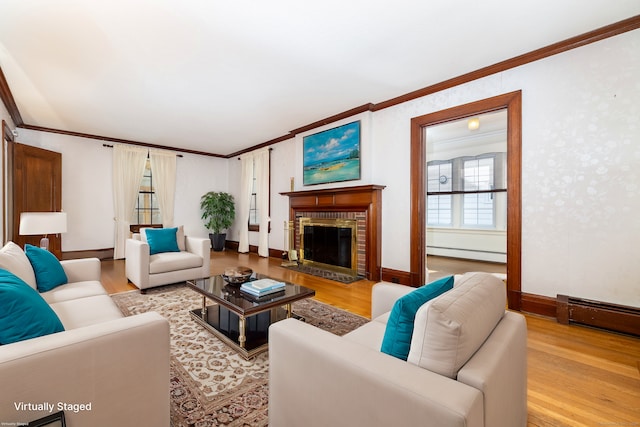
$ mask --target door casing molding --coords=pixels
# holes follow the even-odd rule
[[[411,221],[410,228],[412,237],[410,259],[411,275],[411,285],[416,286],[424,285],[426,278],[425,270],[426,264],[426,186],[425,182],[426,170],[426,144],[424,127],[444,123],[507,108],[507,292],[508,308],[520,311],[521,307],[521,142],[521,125],[522,95],[520,90],[493,97],[420,116],[411,119],[411,207]]]

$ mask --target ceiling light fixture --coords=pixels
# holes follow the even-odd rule
[[[479,118],[475,117],[468,120],[468,129],[471,130],[476,130],[479,128],[480,124]]]

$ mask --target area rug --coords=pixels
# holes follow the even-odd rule
[[[327,279],[337,281],[341,283],[348,284],[364,279],[362,277],[336,272],[315,267],[306,265],[295,265],[293,266],[286,266],[285,268]]]
[[[151,289],[144,295],[138,291],[134,291],[113,295],[113,299],[126,316],[155,310],[169,320],[171,339],[170,391],[171,395],[171,427],[242,426],[266,426],[268,422],[268,353],[263,353],[248,361],[244,359],[192,319],[189,314],[189,310],[201,307],[202,301],[201,295],[181,284],[167,287]],[[305,318],[306,322],[338,335],[342,335],[368,322],[367,319],[310,299],[293,303],[294,313]]]

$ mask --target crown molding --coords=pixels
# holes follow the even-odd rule
[[[3,102],[15,126],[23,125],[23,120],[18,109],[11,91],[1,67],[0,68],[0,98]]]
[[[547,46],[495,64],[450,79],[400,96],[374,105],[373,111],[377,111],[438,92],[523,65],[561,53],[640,28],[640,14],[633,17]]]
[[[185,153],[207,156],[224,158],[227,156],[205,152],[174,147],[123,139],[89,134],[44,127],[23,124],[17,127],[24,129],[34,130],[44,132],[61,134],[78,137],[117,143],[140,146],[151,148],[156,148]]]

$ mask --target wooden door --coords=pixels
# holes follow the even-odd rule
[[[61,176],[62,154],[18,143],[10,143],[9,148],[11,203],[10,214],[11,214],[9,234],[14,242],[22,247],[27,243],[39,246],[40,239],[44,236],[19,236],[20,213],[25,212],[54,212],[61,211]],[[60,235],[49,235],[49,250],[61,260],[61,242]]]

